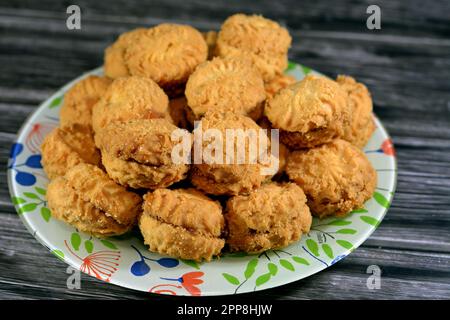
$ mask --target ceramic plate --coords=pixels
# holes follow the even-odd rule
[[[72,227],[52,218],[45,199],[46,187],[49,181],[41,167],[40,145],[45,135],[58,125],[60,108],[64,93],[76,82],[90,74],[103,74],[100,67],[84,75],[65,86],[44,102],[25,123],[19,133],[17,141],[12,148],[8,165],[8,180],[12,201],[24,224],[37,240],[45,246],[57,257],[73,267],[101,280],[132,289],[162,294],[181,295],[226,295],[267,289],[285,284],[307,277],[331,266],[348,255],[369,237],[382,220],[392,200],[396,182],[396,164],[394,148],[388,135],[379,120],[375,119],[377,128],[364,150],[378,174],[378,185],[372,198],[365,203],[364,208],[354,211],[345,218],[314,219],[310,233],[302,237],[301,241],[279,250],[271,250],[258,255],[234,254],[225,254],[220,258],[208,263],[199,263],[165,257],[148,251],[138,233],[131,233],[124,236],[100,240],[78,231]],[[307,74],[316,72],[299,64],[290,63],[287,72],[300,80]]]

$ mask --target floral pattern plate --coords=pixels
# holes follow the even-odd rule
[[[329,267],[349,254],[368,238],[381,222],[392,200],[396,182],[396,164],[394,148],[388,135],[379,120],[375,119],[377,128],[364,150],[378,174],[378,185],[372,198],[365,203],[364,208],[354,211],[345,218],[314,219],[311,231],[298,242],[279,250],[271,250],[258,255],[236,254],[225,253],[221,258],[208,263],[199,263],[162,256],[148,251],[144,245],[138,232],[101,240],[80,232],[72,227],[54,219],[46,205],[45,197],[48,180],[41,167],[40,145],[45,135],[58,125],[60,108],[64,93],[77,81],[89,74],[102,74],[102,68],[89,72],[63,87],[41,105],[24,124],[18,135],[17,141],[12,147],[8,164],[8,180],[12,201],[22,221],[35,238],[45,246],[57,257],[73,267],[99,279],[121,286],[147,292],[176,295],[224,295],[256,291],[283,285],[309,276]],[[300,64],[290,63],[286,72],[300,80],[307,74],[316,72]]]

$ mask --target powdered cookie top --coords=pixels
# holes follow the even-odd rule
[[[64,101],[60,111],[60,123],[61,127],[70,126],[74,124],[90,127],[92,126],[92,110],[94,106],[105,92],[111,83],[110,78],[95,76],[89,76],[78,82],[64,95]]]
[[[375,125],[373,121],[372,112],[372,99],[369,91],[365,85],[356,81],[355,79],[349,76],[339,75],[336,80],[343,90],[348,93],[348,102],[352,117],[351,125],[346,128],[343,138],[344,139],[361,148],[365,146],[369,139],[375,129]]]
[[[127,74],[148,77],[154,80],[163,88],[170,88],[186,82],[187,79],[197,65],[207,59],[208,51],[208,47],[201,33],[191,26],[174,24],[163,24],[144,30],[138,29],[120,38],[111,48],[106,51],[105,60],[105,65],[119,60],[119,66],[123,60],[125,68],[119,67],[106,67],[107,75],[115,75],[124,76],[123,71],[127,70]],[[115,56],[120,57],[115,60]]]
[[[349,125],[350,117],[349,108],[347,104],[347,94],[340,87],[337,83],[324,77],[312,76],[307,76],[301,81],[285,88],[281,90],[271,99],[266,103],[264,112],[267,117],[273,126],[282,130],[281,135],[281,141],[293,149],[308,147],[312,147],[329,141],[335,138],[343,135],[345,127]]]
[[[148,120],[131,120],[126,122],[116,123],[112,123],[99,132],[96,136],[96,142],[100,149],[117,157],[124,160],[132,160],[144,164],[155,165],[172,164],[171,153],[173,148],[178,142],[171,141],[171,133],[179,128],[164,119],[150,119]]]
[[[96,207],[105,212],[119,223],[124,225],[133,224],[139,211],[139,205],[141,201],[140,197],[134,193],[128,191],[123,187],[117,184],[109,178],[107,174],[97,167],[87,164],[80,164],[68,171],[64,177],[69,185],[79,194],[81,198],[91,203]]]
[[[211,61],[201,64],[191,76],[187,82],[185,94],[190,108],[195,118],[198,119],[204,115],[207,111],[211,110],[227,112],[232,112],[247,115],[252,115],[257,118],[261,110],[262,104],[265,99],[265,91],[263,81],[259,73],[248,58],[241,56],[236,57],[215,58]]]
[[[249,16],[242,14],[237,14],[228,18],[222,26],[218,36],[216,47],[216,53],[220,56],[238,55],[243,53],[252,59],[253,62],[261,73],[265,81],[269,81],[277,75],[282,73],[287,68],[287,53],[292,40],[287,30],[274,21],[255,15]]]
[[[306,198],[301,188],[292,183],[281,185],[274,183],[269,183],[262,186],[248,195],[242,196],[236,196],[229,199],[227,203],[227,207],[225,216],[228,226],[229,235],[227,241],[232,251],[243,251],[253,253],[286,246],[295,241],[299,240],[302,234],[309,231],[312,221],[312,217],[306,202]]]
[[[115,181],[123,186],[135,188],[148,188],[152,189],[166,187],[184,178],[190,166],[182,161],[178,162],[172,160],[172,152],[179,141],[171,141],[172,133],[176,130],[181,130],[166,120],[164,119],[142,119],[116,123],[111,123],[100,131],[96,136],[96,142],[102,153],[102,162],[110,177]],[[188,157],[190,150],[190,144],[186,152]],[[189,135],[188,131],[184,131],[185,135]]]
[[[270,81],[266,83],[265,84],[265,88],[267,99],[269,99],[273,97],[276,93],[290,85],[295,83],[296,79],[292,76],[282,74],[284,75],[279,75],[274,78]]]
[[[100,237],[123,234],[131,229],[136,222],[139,213],[141,208],[141,199],[138,195],[128,191],[115,183],[100,169],[92,165],[86,164],[79,164],[68,171],[65,176],[54,179],[49,184],[46,197],[53,216],[70,224],[82,231],[90,233]]]
[[[64,175],[69,169],[81,163],[89,163],[95,165],[100,165],[100,154],[95,146],[91,131],[87,126],[74,125],[62,128],[56,128],[46,136],[41,146],[42,162],[43,167],[46,174],[51,179]]]
[[[214,256],[219,254],[224,245],[224,240],[220,238],[224,225],[224,219],[222,215],[222,209],[219,203],[210,199],[194,189],[175,190],[159,189],[144,196],[143,212],[139,221],[139,226],[145,242],[149,246],[150,250],[184,259],[188,259],[200,261],[205,260],[209,261]]]
[[[152,79],[134,76],[129,77],[118,78],[114,81],[99,101],[94,107],[93,114],[93,128],[96,133],[102,128],[111,122],[141,119],[165,118],[171,121],[168,105],[168,97],[158,85]]]
[[[376,172],[363,152],[348,142],[343,140],[338,139],[331,142],[309,150],[292,152],[288,157],[286,169],[289,179],[295,181],[304,191],[308,198],[308,204],[313,214],[322,217],[334,214],[340,216],[344,215],[354,209],[360,208],[366,200],[370,198],[375,190],[377,179]]]
[[[140,39],[146,31],[148,29],[142,28],[138,28],[121,34],[117,40],[109,47],[105,50],[104,61],[104,71],[105,75],[111,78],[115,78],[122,77],[130,75],[124,56],[126,51],[130,44]]]

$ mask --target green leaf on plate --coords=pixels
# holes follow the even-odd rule
[[[64,254],[61,250],[55,249],[56,250],[52,250],[51,253],[53,254],[61,260],[64,261]]]
[[[341,234],[356,234],[357,232],[357,231],[353,229],[349,229],[345,228],[343,229],[337,230],[336,233]]]
[[[260,286],[269,281],[271,277],[271,274],[269,273],[265,273],[267,274],[264,274],[258,277],[255,282],[256,286]]]
[[[305,76],[306,75],[307,75],[312,71],[311,68],[306,67],[306,66],[301,65],[302,70]]]
[[[38,192],[40,194],[45,196],[46,194],[46,190],[42,188],[38,187],[35,187],[36,192]]]
[[[368,210],[364,208],[359,208],[361,209],[356,209],[350,212],[350,214],[368,213],[366,212],[368,212]]]
[[[361,216],[360,219],[365,222],[373,226],[377,227],[379,223],[380,222],[376,219],[372,217],[368,216]]]
[[[336,243],[345,248],[350,250],[351,249],[353,248],[353,245],[349,242],[345,240],[337,240]]]
[[[29,192],[25,192],[23,193],[27,198],[34,199],[40,199],[36,194]]]
[[[296,63],[290,61],[289,60],[288,65],[285,71],[286,72],[290,71],[294,69],[295,69],[296,65]]]
[[[22,204],[26,202],[26,200],[20,197],[15,197],[15,196],[11,198],[13,204],[16,205]]]
[[[46,207],[42,207],[40,211],[42,217],[47,223],[50,220],[51,216],[51,211]]]
[[[77,251],[78,251],[81,244],[81,238],[79,234],[75,232],[71,234],[71,243],[73,248]]]
[[[293,256],[295,257],[291,257],[293,258],[291,259],[297,263],[307,265],[309,265],[309,262],[305,259],[297,256]]]
[[[295,271],[295,268],[292,264],[292,263],[287,260],[283,259],[280,259],[279,261],[281,266],[288,270],[293,271]]]
[[[373,197],[377,203],[386,208],[390,207],[389,206],[389,202],[385,197],[385,196],[378,192],[375,192],[373,195]]]
[[[56,107],[60,105],[63,97],[61,96],[59,97],[57,97],[54,99],[53,100],[50,104],[49,107],[51,109]]]
[[[225,279],[231,284],[235,285],[239,285],[240,283],[240,282],[236,277],[232,275],[227,273],[224,273],[222,274]]]
[[[307,239],[306,242],[306,244],[308,248],[315,256],[319,256],[319,248],[317,242],[312,239]]]
[[[110,241],[106,240],[101,240],[101,243],[106,247],[110,249],[116,250],[118,249],[116,245]]]
[[[351,221],[343,220],[334,220],[328,223],[327,224],[327,225],[336,226],[343,226],[348,225],[352,223]]]
[[[30,203],[26,204],[20,208],[19,209],[19,213],[29,212],[34,210],[36,209],[38,204],[36,203]]]
[[[254,274],[255,270],[256,267],[258,263],[258,259],[254,258],[255,259],[250,260],[247,265],[246,270],[245,268],[244,275],[245,279],[248,279]]]
[[[91,253],[92,253],[94,246],[93,242],[89,240],[86,240],[84,243],[86,251],[90,254]]]
[[[322,243],[322,248],[326,255],[331,259],[335,258],[334,257],[333,251],[331,247],[328,244],[324,243],[323,245]]]
[[[273,276],[275,276],[276,275],[278,271],[278,266],[271,262],[269,262],[267,266],[269,273]]]
[[[192,260],[187,260],[181,259],[181,260],[183,263],[196,269],[199,270],[200,268],[197,262]]]

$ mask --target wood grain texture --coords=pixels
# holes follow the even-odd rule
[[[6,167],[10,147],[18,130],[37,105],[58,88],[79,75],[102,64],[103,49],[122,32],[140,26],[168,22],[189,23],[202,30],[218,29],[224,18],[236,12],[259,13],[276,20],[288,27],[294,40],[289,58],[329,75],[350,74],[367,84],[373,95],[376,113],[393,137],[398,157],[398,184],[393,203],[382,224],[362,246],[345,259],[326,271],[294,283],[253,294],[244,294],[245,299],[259,298],[276,299],[345,299],[366,298],[389,299],[450,298],[450,33],[450,3],[445,0],[427,2],[392,0],[376,1],[382,11],[382,30],[370,31],[365,27],[367,1],[343,0],[337,5],[331,0],[309,1],[190,1],[170,0],[148,1],[128,0],[104,2],[81,0],[75,2],[82,8],[82,30],[68,31],[65,26],[67,1],[18,1],[4,0],[0,5],[0,166]],[[148,295],[98,281],[83,274],[81,290],[68,290],[66,286],[66,265],[55,258],[29,234],[17,216],[10,201],[5,171],[0,171],[0,299],[83,298],[118,299],[147,299]],[[366,268],[372,263],[383,269],[381,290],[368,290]]]

